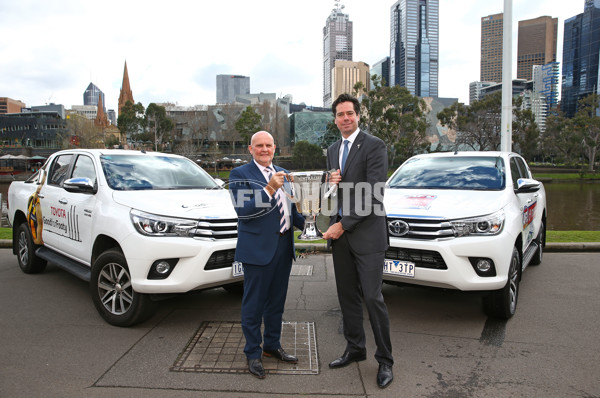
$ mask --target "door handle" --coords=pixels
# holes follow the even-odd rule
[[[65,205],[69,202],[65,199],[63,198],[59,200],[60,201],[58,202],[62,204]]]
[[[38,193],[37,197],[38,195],[38,198],[42,199],[40,198],[44,198],[44,195],[40,193]]]

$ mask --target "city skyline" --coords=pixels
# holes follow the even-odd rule
[[[280,96],[292,94],[294,103],[322,106],[322,31],[324,22],[334,7],[334,1],[310,0],[293,9],[281,1],[263,0],[260,7],[237,0],[222,4],[191,4],[176,0],[158,14],[156,1],[123,3],[109,0],[100,8],[70,0],[58,0],[52,3],[38,2],[3,2],[0,17],[0,49],[5,56],[0,60],[0,95],[23,101],[29,106],[58,103],[68,108],[82,103],[81,94],[91,81],[106,94],[106,109],[116,109],[122,77],[123,63],[127,62],[135,100],[147,106],[151,102],[172,102],[186,106],[215,103],[216,91],[215,79],[217,74],[235,74],[249,76],[252,81],[252,92],[273,92]],[[464,0],[459,8],[446,1],[440,1],[440,24],[439,97],[456,97],[468,104],[469,82],[479,80],[480,22],[482,16],[503,12],[503,1],[498,0],[493,3]],[[395,1],[376,0],[366,3],[355,0],[343,0],[344,10],[354,25],[353,61],[366,62],[371,66],[389,54],[390,10]],[[513,0],[513,54],[516,54],[518,21],[546,15],[558,18],[558,61],[562,62],[562,43],[564,20],[583,12],[584,2],[538,1]],[[513,56],[513,78],[516,78],[516,56]],[[90,29],[90,24],[97,24],[99,29]],[[108,29],[119,25],[122,29]]]

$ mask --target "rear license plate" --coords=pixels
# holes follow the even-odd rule
[[[232,264],[232,269],[233,277],[237,277],[245,275],[244,274],[243,269],[243,265],[242,263],[238,261],[234,261]]]
[[[385,260],[384,264],[383,273],[391,275],[395,275],[407,277],[414,278],[415,268],[415,264],[412,262],[407,262],[395,260]]]

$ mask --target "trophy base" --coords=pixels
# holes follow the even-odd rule
[[[304,229],[300,235],[299,234],[298,240],[307,241],[320,240],[324,238],[320,230],[316,227],[314,219],[315,219],[315,215],[312,215],[306,218]],[[312,218],[312,220],[308,219]]]

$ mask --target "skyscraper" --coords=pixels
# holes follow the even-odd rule
[[[553,18],[549,16],[542,16],[534,19],[519,21],[518,28],[517,67],[517,79],[532,80],[533,65],[544,65],[556,61],[557,43],[558,18]]]
[[[246,95],[250,94],[250,77],[238,75],[217,75],[216,80],[217,87],[216,88],[216,93],[217,97],[216,100],[217,104],[226,104],[235,102],[237,95]]]
[[[598,91],[598,83],[600,43],[600,2],[592,0],[585,0],[584,12],[566,20],[564,24],[562,80],[561,109],[567,117],[572,117],[576,113],[579,100],[590,94]]]
[[[438,0],[399,0],[391,8],[390,70],[389,86],[399,85],[406,87],[412,94],[421,97],[438,97],[439,21],[439,7]]]
[[[480,81],[493,82],[499,83],[502,82],[502,68],[503,24],[503,13],[481,17],[481,44],[480,73]]]
[[[84,92],[83,97],[84,102],[82,103],[85,105],[91,105],[98,106],[99,100],[101,96],[102,104],[106,104],[104,94],[97,86],[90,82],[90,83]],[[103,111],[106,111],[105,105],[103,105]]]
[[[348,16],[341,11],[345,7],[340,4],[340,0],[335,0],[335,7],[330,14],[323,29],[323,103],[325,107],[330,107],[333,101],[332,96],[332,70],[335,66],[335,60],[341,60],[352,61],[353,35],[353,25]]]
[[[359,62],[336,60],[332,75],[333,89],[332,98],[337,98],[340,94],[347,93],[352,94],[356,83],[361,82],[365,85],[363,92],[370,90],[370,78],[369,65],[363,62]],[[359,91],[359,95],[363,94]]]

